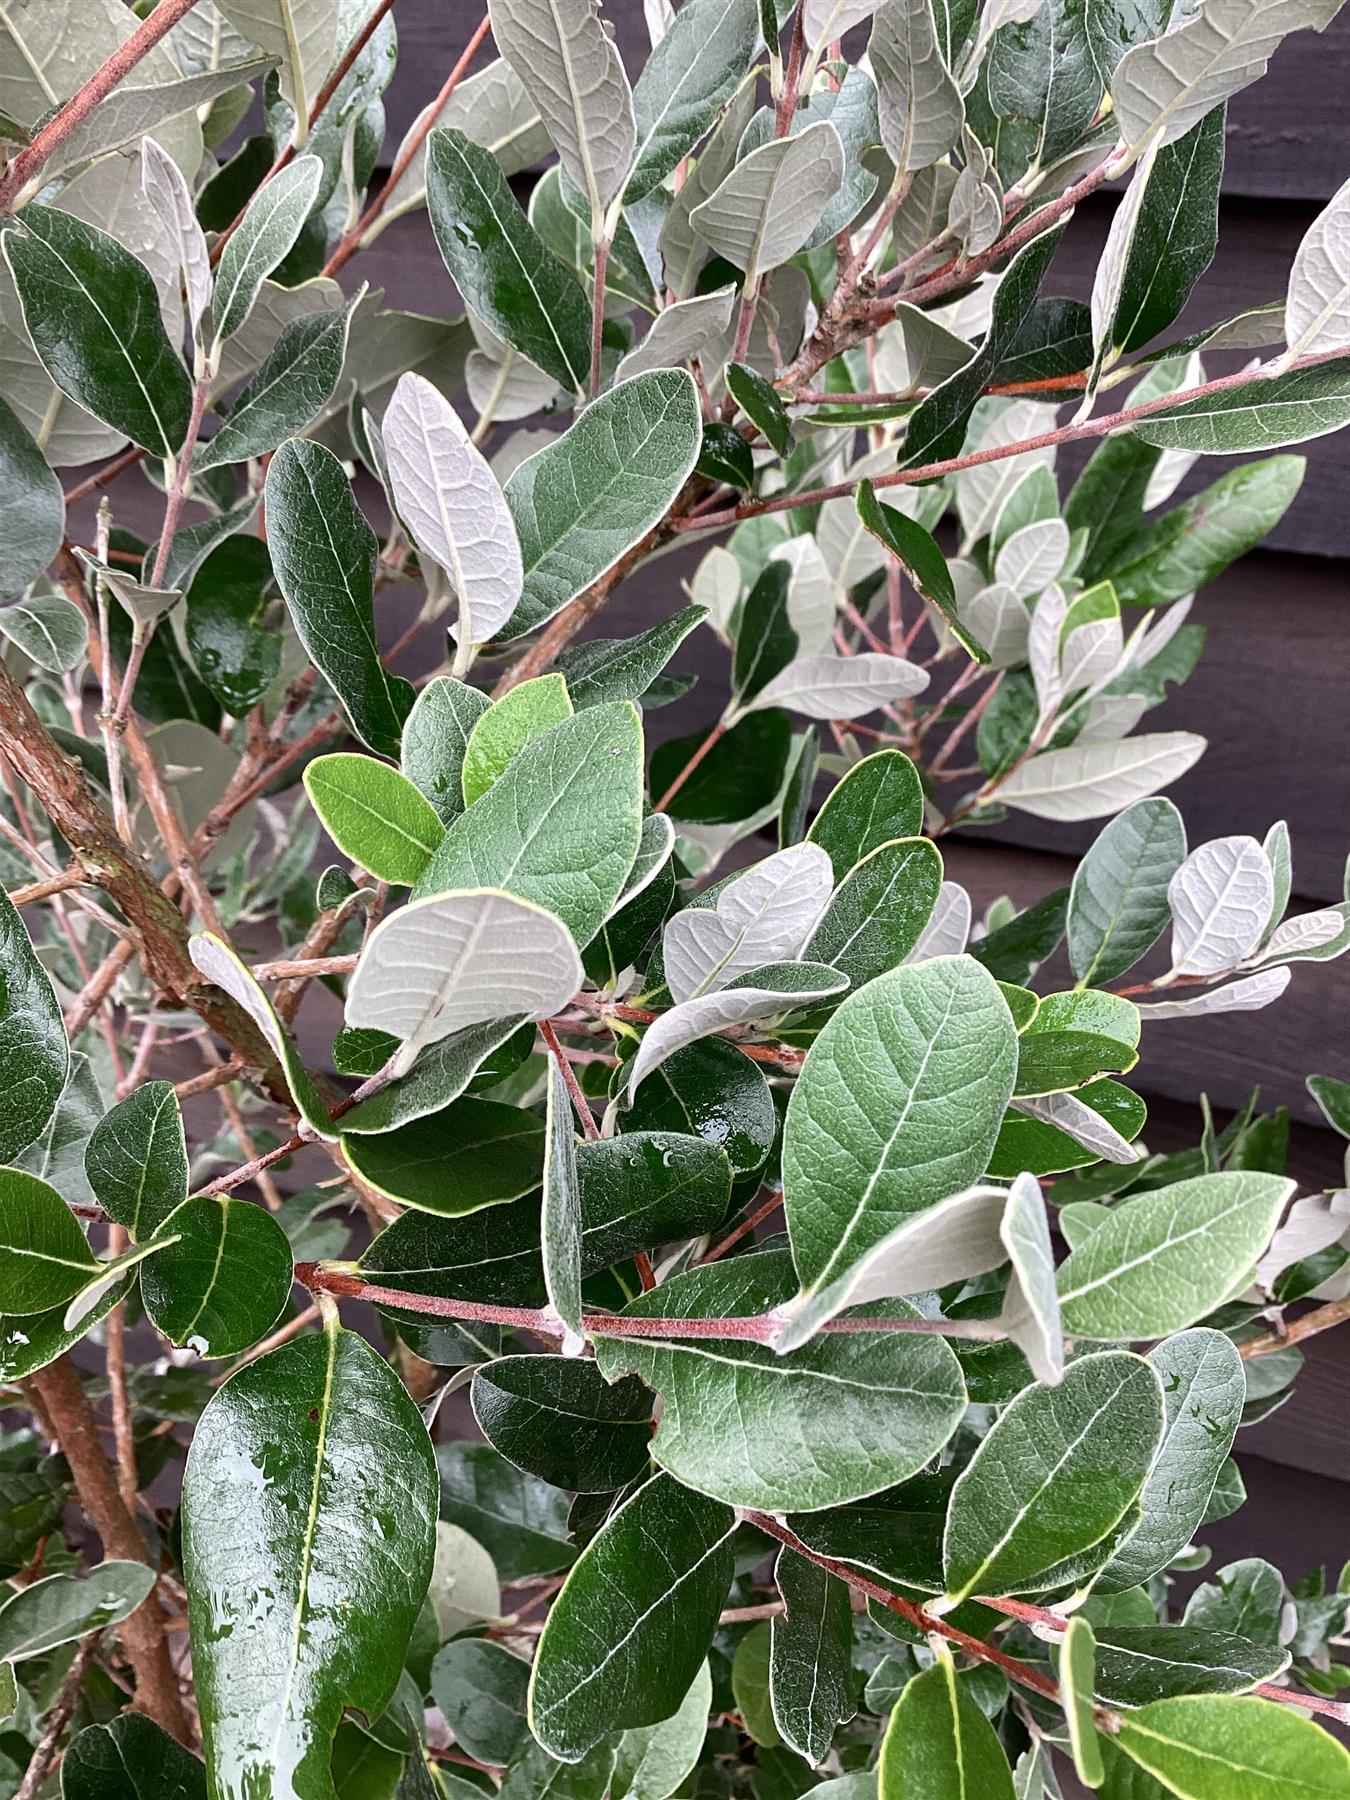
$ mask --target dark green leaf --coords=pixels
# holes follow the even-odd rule
[[[199,1760],[142,1713],[128,1711],[108,1723],[88,1726],[71,1741],[61,1764],[62,1800],[207,1800],[205,1769]]]
[[[1147,523],[1141,533],[1122,549],[1111,576],[1120,604],[1149,606],[1183,597],[1214,580],[1229,564],[1261,542],[1285,514],[1299,492],[1306,466],[1304,457],[1280,456],[1237,468],[1177,508]]]
[[[134,1243],[154,1234],[173,1210],[187,1198],[188,1164],[181,1111],[172,1083],[156,1080],[143,1085],[112,1108],[96,1126],[85,1148],[85,1168],[89,1183],[108,1216],[125,1228]]]
[[[679,646],[707,616],[703,607],[692,606],[681,609],[667,620],[629,639],[594,639],[565,653],[558,662],[575,710],[617,700],[640,700]]]
[[[401,769],[430,802],[444,825],[448,825],[463,811],[462,770],[469,734],[490,703],[488,696],[449,676],[440,676],[429,682],[419,695],[404,725],[401,753]]]
[[[1277,1646],[1255,1644],[1243,1637],[1181,1625],[1155,1625],[1147,1627],[1098,1630],[1095,1689],[1100,1698],[1115,1705],[1136,1706],[1182,1694],[1240,1693],[1279,1674],[1288,1663],[1288,1653]]]
[[[775,1580],[786,1610],[772,1620],[769,1680],[773,1718],[783,1742],[815,1766],[820,1766],[829,1751],[837,1725],[852,1718],[857,1708],[852,1663],[852,1614],[847,1584],[787,1547],[780,1552],[775,1568]]]
[[[589,369],[590,305],[578,281],[542,242],[522,212],[494,158],[457,130],[439,127],[428,138],[426,158],[427,204],[441,254],[466,303],[500,338],[574,394],[586,391]]]
[[[477,1761],[505,1766],[527,1734],[526,1697],[531,1666],[500,1645],[479,1639],[459,1638],[444,1645],[432,1665],[431,1692],[460,1750]]]
[[[358,736],[377,753],[397,758],[401,731],[415,697],[410,683],[384,671],[374,630],[373,603],[377,546],[374,534],[358,507],[341,464],[331,452],[308,440],[292,439],[282,445],[270,462],[265,489],[270,545],[278,580],[307,653],[336,691]]]
[[[305,314],[285,326],[262,367],[238,396],[221,426],[194,459],[194,473],[271,453],[286,437],[304,430],[332,399],[341,373],[352,314],[364,294],[364,288],[340,311]]]
[[[468,1096],[443,1109],[391,1131],[343,1138],[344,1153],[364,1182],[403,1205],[443,1216],[457,1216],[517,1199],[540,1186],[543,1163],[543,1131],[538,1119],[526,1110]]]
[[[552,1573],[570,1565],[576,1553],[569,1535],[567,1500],[562,1493],[512,1465],[488,1444],[450,1443],[438,1447],[437,1460],[441,1474],[441,1518],[459,1525],[487,1549],[503,1581],[512,1582],[527,1576]]]
[[[1262,1559],[1253,1556],[1228,1565],[1218,1572],[1217,1581],[1199,1586],[1186,1603],[1184,1625],[1234,1634],[1258,1644],[1276,1647],[1280,1641],[1286,1593],[1279,1571]]]
[[[754,463],[750,447],[745,438],[734,426],[717,421],[709,421],[704,424],[701,449],[696,467],[698,474],[748,492],[754,483]]]
[[[737,634],[733,672],[733,690],[740,705],[750,700],[775,676],[783,671],[796,656],[799,641],[789,617],[788,603],[791,569],[786,560],[776,559],[767,563],[752,587],[744,605]]]
[[[61,1196],[46,1182],[19,1168],[0,1168],[0,1301],[0,1313],[21,1315],[44,1312],[63,1305],[86,1286],[99,1266],[80,1226]]]
[[[192,388],[188,373],[165,331],[154,281],[145,265],[115,239],[67,213],[30,203],[21,214],[24,233],[6,232],[3,242],[34,348],[55,385],[86,410],[157,457],[170,458],[182,445],[188,428]]]
[[[715,1229],[725,1217],[730,1195],[732,1169],[718,1141],[659,1130],[626,1130],[621,1137],[581,1144],[577,1151],[582,1220],[582,1269],[587,1275],[620,1262],[633,1254],[681,1239],[699,1237]],[[728,1100],[719,1096],[723,1122],[738,1101],[734,1087]],[[680,1108],[680,1133],[689,1130],[688,1106]]]
[[[728,365],[725,376],[728,391],[747,418],[757,428],[780,457],[787,455],[792,441],[791,424],[781,399],[772,383],[745,365],[733,362]]]
[[[733,1573],[736,1516],[730,1508],[693,1493],[659,1474],[617,1511],[579,1559],[550,1611],[537,1650],[530,1687],[529,1720],[536,1739],[554,1754],[574,1761],[614,1731],[658,1723],[676,1711],[695,1677],[710,1644]]]
[[[240,718],[262,699],[280,672],[283,641],[280,632],[263,624],[273,586],[272,560],[267,545],[259,538],[241,534],[226,538],[205,555],[186,594],[184,621],[187,643],[199,674],[227,712]]]
[[[488,1208],[456,1218],[443,1218],[420,1212],[407,1212],[382,1231],[361,1257],[361,1270],[369,1281],[408,1292],[518,1306],[539,1306],[545,1299],[539,1243],[539,1202],[531,1196],[517,1202]]]
[[[1092,58],[1102,85],[1107,87],[1124,52],[1135,44],[1160,36],[1167,27],[1170,11],[1164,0],[1085,0],[1084,25]]]
[[[433,1043],[419,1054],[408,1074],[372,1094],[342,1118],[342,1135],[387,1132],[443,1109],[459,1098],[475,1079],[482,1068],[491,1066],[489,1059],[520,1031],[523,1021],[517,1016],[468,1026]],[[380,1032],[381,1039],[392,1035]]]
[[[708,1038],[673,1053],[643,1084],[624,1120],[624,1139],[634,1133],[689,1132],[725,1152],[736,1177],[759,1170],[767,1159],[777,1132],[777,1116],[767,1082],[758,1065],[732,1044],[720,1038]],[[591,1157],[583,1151],[583,1181]]]
[[[630,206],[658,185],[707,132],[745,74],[757,45],[759,24],[755,0],[692,0],[676,14],[673,22],[648,59],[632,91],[638,142],[624,197]]]
[[[1003,119],[1026,120],[1034,127],[1036,161],[1048,166],[1074,146],[1091,123],[1102,97],[1102,84],[1091,59],[1080,0],[1047,0],[1029,18],[1021,17],[998,30],[990,46],[986,68],[989,99],[996,114]]]
[[[1005,1116],[986,1174],[995,1180],[1010,1180],[1023,1170],[1038,1176],[1059,1173],[1096,1163],[1100,1155],[1049,1121],[1011,1109]],[[1120,1083],[1105,1078],[1078,1089],[1072,1097],[1096,1113],[1127,1142],[1132,1142],[1143,1128],[1147,1115],[1144,1101]]]
[[[607,1384],[593,1360],[533,1355],[507,1357],[476,1372],[471,1395],[476,1419],[491,1444],[518,1466],[559,1488],[588,1493],[616,1491],[646,1472],[649,1465],[651,1396],[636,1379]]]
[[[1060,296],[1038,296],[998,368],[996,378],[1000,386],[1023,384],[1080,374],[1091,366],[1093,351],[1090,309],[1083,303]]]
[[[69,1071],[69,1049],[62,1015],[49,978],[38,958],[18,912],[7,895],[0,895],[0,1057],[8,1074],[0,1094],[0,1161],[8,1163],[42,1135],[57,1108]]]
[[[676,820],[707,824],[735,824],[751,817],[776,799],[787,770],[793,735],[787,714],[774,708],[747,715],[730,729],[704,758],[666,808]],[[705,741],[706,730],[658,746],[651,757],[650,780],[653,794],[662,795]]]
[[[1021,985],[1029,981],[1041,963],[1048,959],[1064,936],[1069,890],[1059,889],[1045,896],[1004,924],[970,944],[970,954],[1001,981]]]
[[[990,653],[962,627],[956,615],[954,587],[945,557],[929,532],[914,519],[878,501],[872,482],[863,480],[856,491],[857,512],[864,526],[893,554],[918,592],[938,609],[965,650],[979,662],[988,662]]]
[[[923,828],[923,789],[913,762],[900,751],[887,749],[868,756],[850,770],[829,795],[808,832],[808,841],[820,845],[830,855],[837,883],[843,881],[850,871],[881,845],[893,840],[915,838]]]
[[[1145,443],[1164,449],[1182,449],[1204,454],[1222,454],[1278,448],[1316,438],[1341,428],[1350,418],[1350,358],[1340,357],[1164,408],[1143,419],[1135,429]]]
[[[1218,238],[1218,206],[1224,161],[1226,106],[1215,107],[1183,137],[1164,146],[1155,157],[1127,259],[1113,329],[1113,342],[1122,352],[1134,351],[1171,325],[1183,308],[1193,288],[1212,261]]]
[[[142,1294],[150,1322],[172,1342],[208,1358],[235,1356],[263,1338],[277,1322],[286,1304],[293,1278],[292,1254],[285,1233],[269,1211],[231,1196],[190,1198],[163,1222],[156,1235],[179,1238],[149,1259],[142,1271]]]
[[[858,863],[838,885],[802,956],[849,974],[852,990],[900,965],[918,941],[936,903],[942,880],[942,858],[929,839],[908,838],[881,845]]]
[[[970,1676],[958,1677],[949,1651],[942,1647],[933,1666],[907,1682],[889,1722],[882,1746],[878,1775],[877,1800],[967,1800],[1013,1800],[1012,1774],[999,1739],[970,1690]]]
[[[1067,915],[1068,948],[1073,971],[1082,983],[1105,985],[1132,967],[1158,939],[1171,918],[1167,887],[1186,855],[1186,833],[1181,817],[1172,801],[1157,797],[1140,801],[1118,816],[1101,832],[1075,871]]]
[[[35,441],[9,406],[0,399],[0,539],[5,543],[5,563],[0,579],[0,590],[7,594],[18,593],[46,568],[60,548],[65,526],[65,505],[61,486]]]
[[[243,1367],[211,1400],[197,1425],[182,1501],[183,1561],[189,1600],[194,1670],[211,1784],[220,1792],[291,1792],[300,1800],[330,1800],[329,1756],[333,1735],[346,1705],[376,1719],[392,1695],[432,1572],[437,1506],[436,1464],[422,1419],[393,1371],[367,1344],[333,1324]]]

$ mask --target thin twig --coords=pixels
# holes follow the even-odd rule
[[[47,1718],[42,1734],[19,1787],[14,1792],[14,1800],[35,1800],[56,1760],[60,1740],[76,1708],[90,1667],[96,1653],[101,1633],[95,1631],[81,1641],[56,1700]]]
[[[545,1020],[540,1023],[540,1033],[559,1070],[577,1118],[588,1141],[594,1141],[600,1137],[600,1130],[566,1053],[558,1038],[551,1021]]]

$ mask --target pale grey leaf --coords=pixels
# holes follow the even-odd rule
[[[152,85],[128,84],[116,86],[69,134],[43,168],[43,179],[48,180],[93,158],[136,145],[147,132],[158,131],[172,144],[181,138],[180,120],[188,119],[195,127],[196,109],[207,105],[217,96],[263,77],[275,65],[271,60],[254,58],[232,67],[203,72]]]
[[[905,959],[905,963],[917,963],[941,956],[956,955],[963,952],[969,939],[972,919],[972,907],[969,895],[964,888],[955,882],[943,881],[933,912],[918,941]]]
[[[347,1024],[385,1031],[403,1041],[397,1060],[401,1072],[409,1068],[419,1049],[469,1025],[510,1015],[540,1019],[564,1006],[581,985],[582,969],[575,943],[563,923],[539,906],[494,889],[450,891],[410,903],[377,925],[351,978],[346,1004]]]
[[[213,282],[205,236],[197,219],[191,190],[178,166],[153,138],[147,137],[142,145],[141,181],[146,198],[162,217],[177,243],[185,287],[189,328],[194,338],[210,301]]]
[[[869,43],[869,56],[877,84],[882,143],[898,174],[919,170],[937,163],[958,142],[966,115],[959,88],[946,66],[938,44],[930,0],[887,0],[878,10]]]
[[[841,38],[855,26],[866,21],[878,8],[879,0],[802,0],[805,42],[814,51]]]
[[[715,250],[744,271],[749,285],[796,253],[807,241],[844,179],[844,151],[838,133],[830,122],[823,119],[795,136],[770,141],[737,163],[712,195],[690,214],[690,225]]]
[[[774,547],[769,559],[786,561],[791,569],[787,605],[788,619],[798,641],[800,655],[815,655],[825,653],[831,644],[837,616],[835,584],[815,536],[802,534]]]
[[[1333,960],[1350,948],[1350,907],[1343,903],[1337,906],[1320,909],[1286,919],[1259,950],[1246,960],[1249,966],[1256,964],[1263,967],[1280,962],[1309,960],[1314,961]]]
[[[1138,1161],[1141,1153],[1100,1114],[1071,1092],[1060,1092],[1043,1095],[1019,1097],[1013,1103],[1017,1110],[1063,1132],[1102,1159],[1121,1164],[1129,1164]]]
[[[956,611],[961,624],[989,651],[991,667],[997,669],[1014,667],[1027,659],[1031,618],[1025,603],[1011,587],[995,582],[966,597],[958,593]]]
[[[1188,732],[1163,732],[1117,742],[1100,743],[1043,752],[1016,770],[997,787],[998,798],[1014,808],[1048,820],[1074,821],[1106,816],[1162,789],[1190,769],[1206,748],[1206,739]]]
[[[1301,242],[1290,274],[1285,317],[1290,355],[1329,351],[1350,346],[1350,180],[1344,183],[1316,219]]]
[[[193,966],[230,996],[254,1021],[282,1068],[292,1096],[306,1126],[318,1137],[334,1142],[337,1136],[326,1107],[305,1068],[292,1040],[264,990],[230,946],[210,933],[198,933],[189,938],[188,949]]]
[[[1292,979],[1288,965],[1262,971],[1221,987],[1178,1000],[1141,1004],[1138,1008],[1142,1024],[1179,1018],[1184,1019],[1227,1012],[1260,1010],[1279,998]]]
[[[564,1328],[563,1355],[578,1356],[586,1343],[582,1335],[581,1246],[582,1228],[581,1205],[572,1104],[558,1061],[551,1054],[548,1060],[546,1133],[540,1230],[544,1279],[550,1305]]]
[[[1274,891],[1272,868],[1260,845],[1253,837],[1233,836],[1205,842],[1187,857],[1168,883],[1168,898],[1173,917],[1171,976],[1210,976],[1236,966],[1260,944],[1270,916]]]
[[[700,355],[707,345],[729,328],[736,291],[733,286],[726,286],[706,295],[677,302],[659,313],[641,343],[624,356],[617,368],[615,379],[622,380],[650,369],[680,366]]]
[[[176,606],[183,596],[180,589],[160,589],[143,584],[125,571],[101,563],[78,545],[74,552],[86,571],[96,576],[115,597],[142,631],[156,622]]]
[[[1024,1172],[1014,1180],[999,1225],[999,1233],[1012,1270],[999,1321],[1027,1358],[1035,1379],[1044,1385],[1055,1386],[1063,1377],[1065,1361],[1053,1249],[1047,1214],[1041,1188],[1033,1176]]]
[[[791,961],[800,953],[819,920],[833,887],[833,869],[829,856],[817,844],[803,843],[789,847],[734,878],[718,894],[715,907],[688,907],[667,922],[663,936],[663,964],[667,986],[678,1004],[725,987],[736,978],[772,963]]]
[[[733,166],[741,138],[756,110],[757,76],[745,79],[723,115],[721,122],[703,148],[679,193],[675,195],[660,232],[659,247],[664,265],[666,284],[679,299],[688,297],[710,246],[692,223],[692,213],[711,196]]]
[[[1013,532],[1002,545],[995,560],[994,577],[996,582],[1006,584],[1022,599],[1038,594],[1061,574],[1068,556],[1070,544],[1069,529],[1061,518],[1039,520]]]
[[[419,547],[444,569],[459,599],[460,613],[457,635],[462,650],[490,639],[514,612],[524,586],[521,553],[512,516],[492,470],[469,436],[450,402],[424,376],[403,374],[384,416],[382,427],[390,479],[399,513]]]
[[[1283,1270],[1340,1242],[1350,1230],[1350,1190],[1307,1195],[1295,1200],[1256,1267],[1256,1283],[1269,1293],[1276,1278]]]
[[[602,25],[595,0],[490,0],[493,37],[537,107],[569,179],[587,198],[596,221],[622,189],[633,163],[636,138],[632,94],[619,52]]]
[[[968,363],[974,352],[973,346],[928,313],[907,303],[898,304],[894,319],[874,337],[878,385],[883,391],[907,394],[937,386]]]
[[[781,706],[810,718],[825,720],[858,718],[897,699],[910,698],[924,691],[930,682],[926,671],[907,660],[878,652],[864,652],[852,657],[825,655],[799,657],[764,686],[743,711],[747,712]]]
[[[84,657],[88,638],[88,626],[83,615],[64,594],[52,592],[32,594],[0,609],[0,633],[40,668],[56,674],[75,669]]]
[[[1128,49],[1111,78],[1111,95],[1116,120],[1124,143],[1136,152],[1155,134],[1163,144],[1178,140],[1215,107],[1264,75],[1269,59],[1286,35],[1305,28],[1322,32],[1339,11],[1343,0],[1205,0],[1205,4],[1166,35]]]
[[[337,58],[339,0],[218,0],[219,9],[241,35],[278,60],[281,92],[296,114],[293,142],[302,144],[309,132],[309,108]]]

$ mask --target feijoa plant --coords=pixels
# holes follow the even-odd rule
[[[1350,1314],[1347,1194],[1293,1194],[1284,1114],[1245,1109],[1182,1154],[1149,1151],[1144,1103],[1124,1079],[1168,1022],[1273,1003],[1292,968],[1350,948],[1350,904],[1293,915],[1287,828],[1193,844],[1166,790],[1205,750],[1199,735],[1144,723],[1202,652],[1190,597],[1272,529],[1300,488],[1298,444],[1350,422],[1350,182],[1307,233],[1282,296],[1233,320],[1205,313],[1229,101],[1290,32],[1326,28],[1339,0],[800,0],[646,0],[651,57],[628,71],[593,0],[496,0],[471,34],[446,19],[442,92],[387,155],[381,97],[397,60],[391,0],[29,0],[0,12],[0,566],[5,797],[0,802],[0,1380],[17,1422],[0,1444],[0,1787],[70,1800],[635,1800],[815,1794],[835,1800],[1044,1800],[1075,1775],[1113,1800],[1344,1800],[1344,1645],[1350,1594],[1244,1559],[1175,1602],[1200,1529],[1243,1503],[1234,1437],[1288,1391],[1303,1338]],[[980,910],[943,871],[942,838],[1012,812],[1103,825],[1065,891]],[[448,275],[419,315],[380,303],[381,231],[424,211]],[[1055,254],[1079,200],[1125,182],[1088,305],[1055,294]],[[711,729],[674,739],[656,710],[692,685],[676,652],[730,697]],[[617,639],[593,624],[630,571],[650,563],[642,628]],[[1350,1085],[1309,1078],[1330,1124],[1350,1137]],[[1261,452],[1206,483],[1193,464]],[[337,281],[359,252],[374,288]]]

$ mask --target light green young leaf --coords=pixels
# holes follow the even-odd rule
[[[385,919],[373,931],[347,989],[346,1020],[349,1025],[384,1031],[401,1040],[396,1073],[410,1070],[419,1050],[469,1026],[506,1017],[542,1018],[564,1006],[581,985],[582,971],[575,944],[563,923],[539,906],[497,889],[449,891],[410,903]]]
[[[907,1682],[891,1715],[883,1741],[877,1775],[876,1800],[1013,1800],[1012,1774],[997,1735],[963,1679],[958,1676],[950,1653],[944,1645],[937,1651],[934,1665]]]
[[[704,1662],[679,1707],[668,1719],[652,1726],[629,1729],[620,1738],[611,1788],[611,1800],[669,1800],[693,1769],[704,1744],[713,1702],[712,1680],[710,1666]]]
[[[506,769],[513,758],[528,744],[574,715],[573,706],[564,676],[553,673],[522,682],[487,707],[474,724],[466,744],[461,776],[465,805],[472,805],[486,793]]]
[[[656,370],[616,385],[587,407],[567,432],[519,465],[505,484],[505,495],[519,536],[524,566],[524,594],[504,634],[513,638],[542,624],[609,570],[666,512],[694,467],[701,446],[702,418],[693,379],[686,370]]]
[[[441,565],[459,601],[458,639],[462,663],[471,645],[488,641],[512,615],[520,599],[523,578],[519,543],[502,492],[487,462],[470,438],[452,405],[429,380],[412,373],[402,375],[383,418],[382,431],[395,503],[419,548]]]
[[[591,707],[526,745],[482,798],[452,824],[418,885],[418,897],[454,888],[497,887],[553,911],[583,948],[609,915],[625,886],[641,842],[642,798],[642,730],[639,715],[630,702]]]
[[[1137,1500],[1155,1453],[1162,1426],[1162,1394],[1156,1373],[1143,1359],[1123,1351],[1083,1356],[1070,1363],[1058,1387],[1026,1387],[1000,1415],[952,1489],[944,1537],[944,1562],[949,1601],[956,1602],[977,1593],[1010,1594],[1054,1585],[1061,1566],[1072,1561],[1090,1574],[1094,1549],[1106,1560],[1110,1537]]]
[[[764,275],[789,259],[807,241],[843,181],[845,157],[838,133],[830,122],[823,119],[795,136],[772,140],[737,163],[716,190],[690,214],[690,225],[714,250],[745,271],[747,287],[755,285]]]
[[[595,0],[490,0],[494,40],[534,102],[554,144],[567,177],[587,197],[593,219],[598,222],[613,199],[621,192],[633,165],[636,139],[633,98],[619,52],[602,24]]]
[[[1015,809],[1036,817],[1060,821],[1080,821],[1114,813],[1172,783],[1193,766],[1207,746],[1207,741],[1194,733],[1176,731],[1155,733],[1122,740],[1074,745],[1036,755],[997,785],[998,798]]]
[[[1301,242],[1291,270],[1285,312],[1285,323],[1290,355],[1306,355],[1350,347],[1350,181],[1345,182],[1314,221]]]
[[[1011,1015],[993,977],[971,959],[941,957],[880,976],[840,1006],[810,1049],[789,1104],[783,1147],[784,1203],[796,1266],[806,1294],[815,1294],[846,1271],[898,1224],[976,1179],[985,1167],[1013,1086],[1017,1040]]]
[[[374,629],[374,580],[377,546],[374,534],[358,507],[340,462],[331,452],[308,440],[292,439],[282,445],[270,462],[265,488],[269,538],[277,578],[306,652],[335,689],[358,736],[379,754],[397,757],[401,732],[415,695],[410,683],[384,671]]]
[[[148,267],[117,240],[68,213],[31,203],[22,210],[22,229],[6,232],[2,245],[18,294],[29,339],[52,382],[75,403],[158,458],[171,458],[184,442],[191,408],[191,380],[164,327],[155,283]]]
[[[662,938],[663,970],[671,995],[678,1004],[721,988],[773,961],[792,961],[801,951],[828,901],[834,878],[828,856],[817,844],[793,845],[745,871],[719,890],[715,905],[690,906],[667,921]]]
[[[564,1328],[563,1354],[576,1356],[585,1345],[581,1330],[582,1306],[582,1218],[572,1106],[565,1080],[555,1058],[549,1058],[541,1233],[544,1278],[550,1304]]]
[[[109,1559],[84,1576],[57,1572],[12,1592],[0,1608],[0,1663],[22,1662],[121,1622],[145,1602],[155,1584],[155,1572],[146,1563]]]
[[[937,39],[930,0],[886,0],[877,11],[867,52],[877,84],[882,143],[899,176],[929,167],[939,161],[959,140],[966,113],[960,91],[946,66]]]
[[[967,1402],[956,1356],[938,1336],[864,1330],[823,1334],[787,1357],[752,1341],[605,1336],[597,1330],[597,1359],[606,1378],[635,1372],[662,1395],[662,1410],[651,1454],[680,1481],[733,1505],[773,1511],[810,1511],[848,1503],[908,1479],[950,1439]],[[765,1251],[687,1271],[630,1304],[624,1316],[653,1318],[757,1316],[784,1303],[792,1291],[792,1267],[784,1251]]]
[[[1202,1523],[1214,1485],[1229,1453],[1247,1395],[1241,1360],[1232,1341],[1215,1330],[1199,1328],[1177,1333],[1154,1348],[1148,1356],[1162,1383],[1165,1413],[1163,1435],[1140,1498],[1143,1516],[1139,1527],[1102,1572],[1097,1590],[1112,1594],[1149,1581],[1182,1550]]]
[[[171,1212],[187,1198],[189,1171],[181,1109],[172,1083],[152,1080],[135,1089],[106,1113],[89,1137],[84,1154],[85,1169],[91,1188],[108,1216],[126,1229],[133,1243],[155,1234]]]
[[[1071,1617],[1059,1648],[1059,1671],[1060,1703],[1065,1714],[1075,1772],[1087,1788],[1100,1788],[1105,1780],[1105,1770],[1093,1716],[1096,1641],[1091,1623],[1080,1613]]]
[[[382,881],[411,886],[419,878],[444,835],[444,827],[432,806],[406,777],[376,758],[348,753],[335,753],[314,758],[304,770],[304,787],[326,831],[344,854]]]
[[[1171,800],[1153,797],[1129,807],[1102,830],[1075,871],[1067,916],[1067,943],[1072,969],[1082,985],[1107,985],[1133,966],[1161,935],[1171,917],[1167,888],[1186,856],[1186,838],[1183,820]]]
[[[338,0],[224,0],[219,9],[240,34],[280,60],[280,90],[296,115],[292,142],[303,143],[309,131],[309,108],[338,55]]]
[[[314,204],[324,170],[319,156],[301,156],[257,189],[237,230],[227,241],[218,264],[211,307],[214,330],[213,355],[219,357],[220,347],[245,324],[263,281],[290,252]],[[293,0],[259,0],[262,5],[274,3],[289,7]],[[322,4],[322,0],[299,0],[302,5]]]
[[[1302,29],[1324,30],[1340,9],[1339,0],[1210,0],[1204,7],[1170,32],[1127,50],[1114,71],[1110,90],[1119,131],[1125,144],[1136,153],[1153,137],[1167,145],[1186,134],[1204,115],[1263,75],[1270,57],[1287,34]]]
[[[559,1759],[578,1763],[591,1747],[617,1731],[658,1724],[677,1711],[704,1661],[734,1570],[733,1539],[739,1524],[731,1508],[693,1493],[666,1475],[658,1475],[615,1512],[577,1561],[549,1613],[538,1646],[530,1685],[529,1716],[535,1739]]]
[[[1255,1697],[1225,1698],[1190,1696],[1155,1702],[1123,1716],[1115,1745],[1180,1800],[1288,1800],[1297,1793],[1301,1800],[1339,1800],[1350,1781],[1350,1753],[1330,1733],[1294,1709]]]
[[[281,1066],[290,1092],[306,1126],[324,1140],[333,1141],[337,1136],[327,1109],[292,1040],[266,993],[234,951],[211,933],[199,933],[190,938],[188,948],[194,966],[208,979],[227,993],[252,1017]]]
[[[770,1697],[774,1722],[784,1742],[814,1766],[820,1766],[829,1752],[837,1726],[854,1717],[857,1707],[852,1661],[852,1616],[849,1589],[840,1579],[785,1546],[775,1563],[775,1581],[786,1610],[771,1621]]]
[[[394,1372],[363,1340],[333,1324],[251,1362],[216,1392],[200,1419],[188,1458],[182,1505],[183,1553],[196,1683],[208,1771],[217,1791],[290,1793],[297,1800],[331,1800],[330,1743],[346,1705],[377,1719],[394,1690],[432,1573],[438,1493],[435,1461],[422,1419]]]
[[[1291,1180],[1252,1171],[1231,1171],[1195,1177],[1142,1195],[1117,1210],[1060,1266],[1058,1282],[1064,1329],[1072,1336],[1101,1340],[1150,1339],[1181,1330],[1220,1305],[1244,1285],[1294,1188]]]

